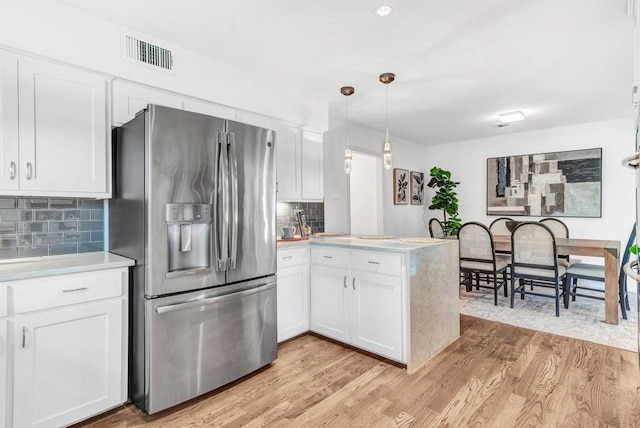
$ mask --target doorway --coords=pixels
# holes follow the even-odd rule
[[[352,151],[352,168],[349,179],[350,233],[356,235],[378,235],[383,233],[383,203],[382,170],[382,160],[381,156]]]

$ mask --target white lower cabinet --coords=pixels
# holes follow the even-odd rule
[[[7,402],[9,395],[9,374],[8,370],[9,364],[9,346],[10,342],[9,333],[9,327],[7,319],[8,309],[7,287],[0,287],[0,428],[10,427],[10,422]]]
[[[277,319],[278,330],[277,337],[278,343],[309,331],[309,268],[308,253],[309,249],[305,248],[285,249],[278,248]]]
[[[126,400],[127,310],[127,268],[37,278],[7,283],[13,297],[13,338],[9,353],[13,353],[12,411],[13,427],[55,427],[66,426],[98,414],[122,404]]]
[[[311,303],[311,330],[318,333],[392,359],[405,362],[404,351],[405,343],[403,305],[404,276],[403,271],[403,255],[389,253],[321,248],[311,248]]]
[[[397,360],[402,359],[402,281],[400,277],[390,276],[352,270],[351,343],[356,346]]]
[[[312,304],[311,315],[311,330],[318,333],[343,342],[350,343],[350,319],[349,315],[351,306],[349,284],[351,283],[349,269],[312,265],[311,270],[311,300]]]
[[[62,426],[101,412],[122,403],[121,386],[122,366],[121,362],[122,342],[122,301],[116,298],[18,317],[15,322],[14,405],[14,426],[22,427]]]

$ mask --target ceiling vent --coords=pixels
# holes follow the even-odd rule
[[[159,43],[147,36],[141,35],[129,30],[122,32],[121,49],[122,55],[126,60],[147,66],[157,70],[161,70],[175,74],[175,49]]]

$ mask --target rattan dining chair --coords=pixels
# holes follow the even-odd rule
[[[490,231],[494,235],[504,235],[508,236],[511,235],[511,231],[507,227],[506,223],[514,221],[508,217],[500,217],[491,222],[489,226]],[[499,254],[510,254],[510,251],[502,250],[495,251]]]
[[[605,279],[605,266],[585,263],[573,263],[567,270],[567,282],[566,292],[571,296],[571,300],[575,301],[577,296],[601,300],[605,300],[601,294],[604,293],[604,286],[592,285],[578,285],[579,279],[604,283]],[[634,224],[625,247],[620,266],[618,279],[619,297],[621,312],[623,319],[627,320],[627,310],[630,310],[629,300],[627,288],[627,277],[623,270],[623,266],[629,261],[630,255],[629,248],[634,244],[636,233],[636,225]],[[595,292],[598,294],[592,294],[587,292]]]
[[[445,234],[442,225],[438,219],[434,218],[432,218],[429,222],[429,229],[431,237],[432,238],[445,238]]]
[[[489,228],[493,235],[510,235],[511,233],[505,224],[509,221],[513,221],[513,219],[506,217],[500,217],[491,222]]]
[[[543,218],[539,222],[547,226],[552,232],[555,238],[562,238],[569,239],[569,230],[565,223],[555,218]],[[569,255],[558,255],[559,263],[567,268],[570,264]]]
[[[465,287],[467,291],[472,291],[472,287],[493,289],[494,295],[494,304],[497,305],[498,291],[502,287],[507,298],[507,268],[510,262],[510,257],[495,254],[492,234],[488,227],[480,223],[474,222],[468,222],[461,226],[458,232],[458,237],[460,253],[460,271],[463,278],[461,282]],[[484,284],[477,279],[482,276]],[[476,283],[472,284],[475,276]]]
[[[544,297],[550,297],[555,299],[555,314],[559,317],[560,307],[560,297],[564,298],[565,308],[568,304],[568,300],[565,294],[566,268],[558,263],[556,243],[554,235],[550,228],[543,223],[537,222],[523,222],[516,226],[511,235],[512,261],[511,266],[511,294],[510,307],[514,308],[514,297],[517,292],[523,300],[527,294]],[[555,290],[552,295],[544,293],[526,289],[526,283]]]

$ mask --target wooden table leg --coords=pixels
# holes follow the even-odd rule
[[[618,256],[619,250],[616,248],[605,248],[604,252],[605,266],[605,323],[618,325],[619,321],[618,302],[619,304],[618,287]]]

